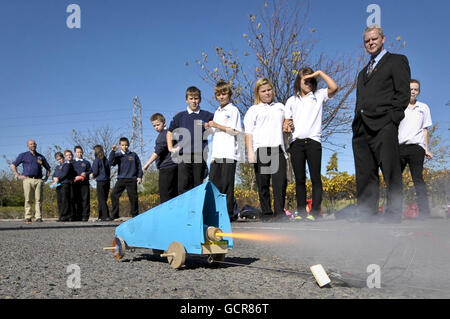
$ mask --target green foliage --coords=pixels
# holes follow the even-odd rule
[[[159,194],[159,189],[158,185],[159,177],[159,171],[151,167],[147,170],[147,171],[144,176],[143,183],[144,190],[143,194]]]
[[[335,152],[331,156],[327,166],[326,165],[327,175],[333,175],[337,173],[338,171],[338,163],[337,152]]]
[[[245,189],[254,190],[256,186],[255,181],[255,174],[253,164],[247,163],[240,163],[238,164],[237,173],[237,179],[236,186],[240,188]]]
[[[11,174],[2,171],[0,179],[0,206],[24,206],[24,199],[22,182],[19,180],[14,180]]]

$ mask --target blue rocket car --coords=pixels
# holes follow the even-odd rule
[[[131,219],[119,225],[116,229],[113,247],[105,248],[113,250],[116,259],[122,259],[127,249],[140,248],[147,248],[159,253],[161,257],[166,257],[171,267],[177,269],[184,265],[187,254],[205,255],[209,256],[208,261],[223,261],[226,255],[233,247],[233,239],[229,237],[221,237],[218,233],[232,233],[231,225],[227,210],[226,195],[221,193],[212,182],[208,182],[198,186]]]

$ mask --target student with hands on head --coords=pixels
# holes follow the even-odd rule
[[[294,84],[295,94],[286,101],[286,118],[285,125],[287,130],[292,133],[290,137],[290,146],[289,151],[294,172],[296,184],[297,211],[295,213],[295,220],[301,220],[304,218],[311,221],[320,215],[323,189],[322,190],[321,171],[322,149],[321,143],[322,127],[322,116],[323,104],[335,95],[338,90],[338,86],[334,80],[324,72],[320,70],[314,72],[311,68],[306,67],[299,70]],[[306,209],[306,164],[307,162],[312,184],[312,209],[311,214],[307,214]],[[318,83],[317,78],[323,79],[328,88],[318,89]]]

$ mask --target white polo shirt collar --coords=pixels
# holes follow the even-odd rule
[[[187,110],[188,114],[193,114],[191,113],[199,114],[200,112],[200,107],[198,107],[197,111],[192,111],[189,107],[188,105]]]

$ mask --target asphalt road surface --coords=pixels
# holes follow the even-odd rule
[[[450,221],[445,219],[430,219],[425,221],[405,220],[400,224],[353,223],[343,220],[323,220],[312,222],[263,223],[256,221],[236,222],[232,224],[233,233],[254,234],[265,234],[264,241],[234,239],[234,249],[227,255],[223,263],[210,264],[204,256],[188,255],[185,266],[176,270],[168,266],[167,259],[154,254],[150,249],[127,250],[123,260],[115,260],[112,253],[102,249],[112,244],[117,222],[76,222],[58,223],[52,220],[26,225],[20,220],[0,220],[0,299],[48,299],[52,298],[97,299],[122,298],[167,299],[260,299],[399,298],[450,298]],[[319,287],[309,268],[317,263],[323,266],[331,280],[331,284],[323,288]]]

